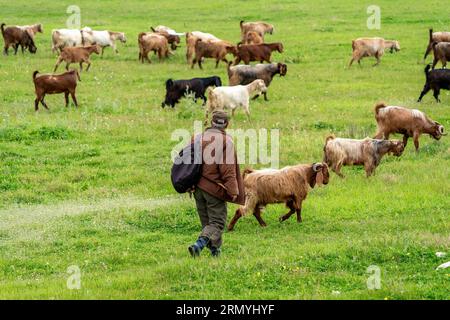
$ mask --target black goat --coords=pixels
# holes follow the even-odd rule
[[[426,82],[418,100],[420,102],[425,94],[432,89],[434,93],[433,94],[437,102],[440,102],[439,95],[441,89],[450,90],[450,69],[440,69],[430,70],[431,66],[427,65],[425,68]]]
[[[205,94],[206,89],[210,86],[214,86],[218,87],[222,85],[220,77],[214,76],[206,78],[195,78],[188,80],[176,80],[168,79],[166,82],[166,94],[165,99],[161,106],[163,108],[167,105],[173,108],[179,101],[183,97],[191,93],[195,94],[194,95],[194,101],[196,102],[198,98],[204,99],[203,105],[205,105],[207,100]]]

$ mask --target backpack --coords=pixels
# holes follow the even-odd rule
[[[191,188],[197,184],[201,177],[202,171],[202,158],[201,135],[198,135],[192,143],[183,148],[175,159],[171,171],[171,180],[173,186],[178,193],[184,193],[190,191]]]

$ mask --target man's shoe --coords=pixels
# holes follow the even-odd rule
[[[210,248],[211,252],[211,255],[214,257],[219,257],[221,253],[221,249],[216,247],[212,247]]]
[[[198,257],[203,249],[209,242],[209,238],[205,237],[199,237],[197,241],[192,245],[188,248],[189,252],[190,253],[192,257]]]
[[[196,257],[200,256],[201,249],[197,246],[195,244],[190,246],[189,245],[188,249],[191,256],[195,258]]]

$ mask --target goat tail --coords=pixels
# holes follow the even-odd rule
[[[3,22],[0,26],[2,34],[4,34],[4,28],[6,24],[4,23]]]
[[[244,20],[241,20],[240,23],[240,25],[241,31],[243,26]]]
[[[431,68],[431,64],[427,64],[424,70],[426,77],[428,78],[429,71]]]
[[[157,32],[156,31],[152,25],[150,28],[153,32]]]
[[[250,168],[246,168],[246,170],[245,168],[242,174],[242,178],[245,179],[245,177],[249,174],[254,172],[254,169]]]
[[[384,102],[380,102],[376,104],[374,110],[376,115],[378,115],[380,109],[387,107],[387,106]]]
[[[432,42],[433,34],[433,30],[431,27],[429,30],[429,42],[431,43]]]
[[[138,34],[138,42],[142,42],[142,38],[147,34],[144,32],[142,32]]]
[[[432,42],[432,47],[434,51],[435,49],[435,48],[438,43],[439,42],[436,41]]]
[[[35,80],[36,76],[39,72],[38,70],[37,70],[33,72],[32,76],[33,80]]]
[[[355,45],[355,40],[352,40],[352,49],[355,50],[356,44]]]
[[[170,91],[170,89],[173,85],[174,83],[172,79],[168,79],[165,84],[167,92],[169,89]]]

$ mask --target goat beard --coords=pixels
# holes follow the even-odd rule
[[[323,185],[323,175],[322,171],[319,171],[316,175],[316,185],[320,186]]]

